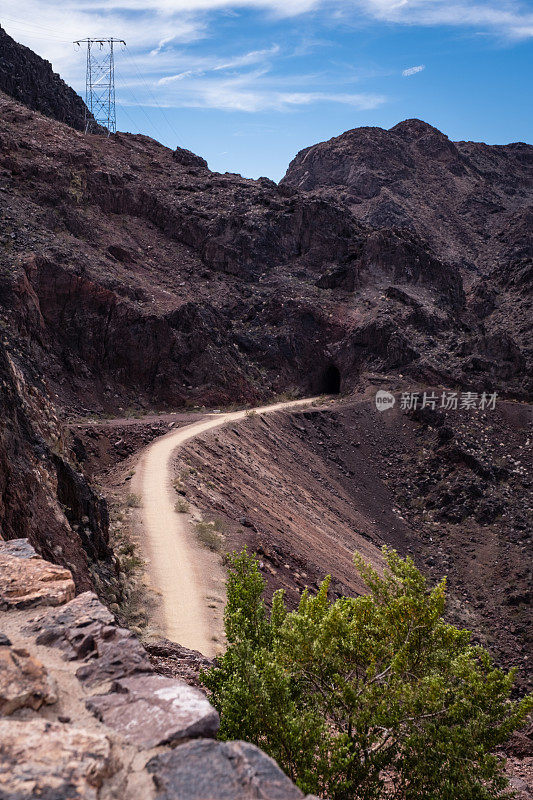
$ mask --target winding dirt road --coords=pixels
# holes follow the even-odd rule
[[[142,454],[135,478],[134,485],[142,500],[142,536],[145,549],[149,557],[149,573],[152,586],[161,596],[162,627],[168,639],[197,650],[209,656],[213,655],[212,631],[209,631],[206,596],[206,587],[196,563],[194,547],[191,542],[190,523],[186,515],[175,513],[176,494],[171,485],[173,456],[177,448],[189,440],[212,429],[244,419],[248,410],[211,415],[202,421],[185,426],[154,441]],[[279,403],[253,409],[258,414],[266,414],[311,403],[315,398]]]

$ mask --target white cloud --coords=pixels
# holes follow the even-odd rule
[[[150,105],[155,99],[162,105],[236,109],[250,112],[268,109],[289,110],[325,102],[345,104],[363,110],[375,108],[387,100],[381,95],[363,92],[355,94],[346,91],[348,79],[365,78],[350,67],[337,72],[317,75],[274,72],[273,67],[282,59],[296,55],[278,44],[228,55],[228,43],[215,36],[213,13],[237,17],[245,10],[263,11],[278,18],[313,15],[314,26],[342,24],[347,22],[415,26],[456,26],[478,33],[489,33],[512,42],[533,36],[533,14],[517,0],[346,0],[93,0],[90,4],[84,0],[3,0],[2,24],[12,36],[48,59],[67,82],[83,94],[85,79],[85,61],[83,52],[76,52],[72,42],[80,37],[110,35],[126,39],[128,47],[125,53],[118,51],[116,61],[117,97],[122,104]],[[403,70],[403,76],[411,76],[425,68],[420,65]]]
[[[425,69],[425,65],[418,65],[403,70],[401,74],[405,77],[408,77],[418,73],[424,70]]]

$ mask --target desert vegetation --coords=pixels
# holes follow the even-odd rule
[[[495,667],[487,651],[471,642],[471,634],[444,621],[446,580],[431,588],[410,558],[402,559],[395,551],[383,550],[387,566],[383,577],[357,555],[353,561],[369,590],[366,596],[328,600],[329,576],[314,597],[304,590],[297,608],[288,612],[282,592],[275,593],[270,615],[262,599],[265,585],[257,560],[245,551],[230,556],[225,627],[229,649],[202,678],[221,716],[221,737],[227,739],[239,738],[255,743],[269,753],[304,791],[337,800],[372,800],[385,797],[403,800],[494,800],[508,796],[502,761],[494,753],[523,722],[533,707],[533,697],[510,700],[515,674]]]

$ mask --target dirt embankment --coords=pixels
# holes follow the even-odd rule
[[[523,685],[527,683],[527,667],[531,654],[531,631],[528,615],[530,572],[527,555],[531,545],[527,498],[531,486],[527,458],[527,429],[531,411],[526,405],[502,402],[495,411],[407,414],[397,408],[379,414],[370,400],[337,403],[328,410],[311,409],[264,419],[252,416],[236,426],[230,425],[189,442],[181,451],[178,468],[185,477],[186,496],[208,515],[223,520],[225,550],[246,546],[260,554],[270,590],[283,586],[293,603],[303,586],[315,586],[325,574],[332,573],[334,592],[352,594],[362,590],[351,561],[354,549],[379,566],[381,545],[386,544],[412,556],[419,567],[434,581],[448,575],[449,612],[454,621],[469,628],[507,666],[518,665]]]

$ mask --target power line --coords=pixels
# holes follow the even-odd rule
[[[176,144],[183,146],[183,142],[177,132],[174,126],[171,122],[163,107],[161,106],[148,83],[146,81],[130,52],[129,48],[126,45],[125,52],[133,67],[136,71],[141,81],[151,96],[157,108],[158,108],[166,122],[172,134],[176,141]]]
[[[128,85],[119,71],[115,71],[115,74],[118,80],[118,84],[123,90],[128,92],[134,101],[134,105],[140,109],[147,121],[150,128],[155,128],[157,132],[157,127],[152,119],[146,111],[145,106],[135,93],[132,88]],[[132,120],[131,116],[126,112],[123,104],[119,103],[119,107],[126,113],[130,120]],[[158,131],[159,137],[161,135]]]
[[[36,29],[54,34],[57,34],[57,28],[53,28],[46,26],[41,25],[33,22],[29,23],[25,20],[9,17],[4,17],[1,18],[5,21],[17,24],[19,26]],[[49,37],[57,39],[61,41],[67,42],[68,40],[55,36]]]

